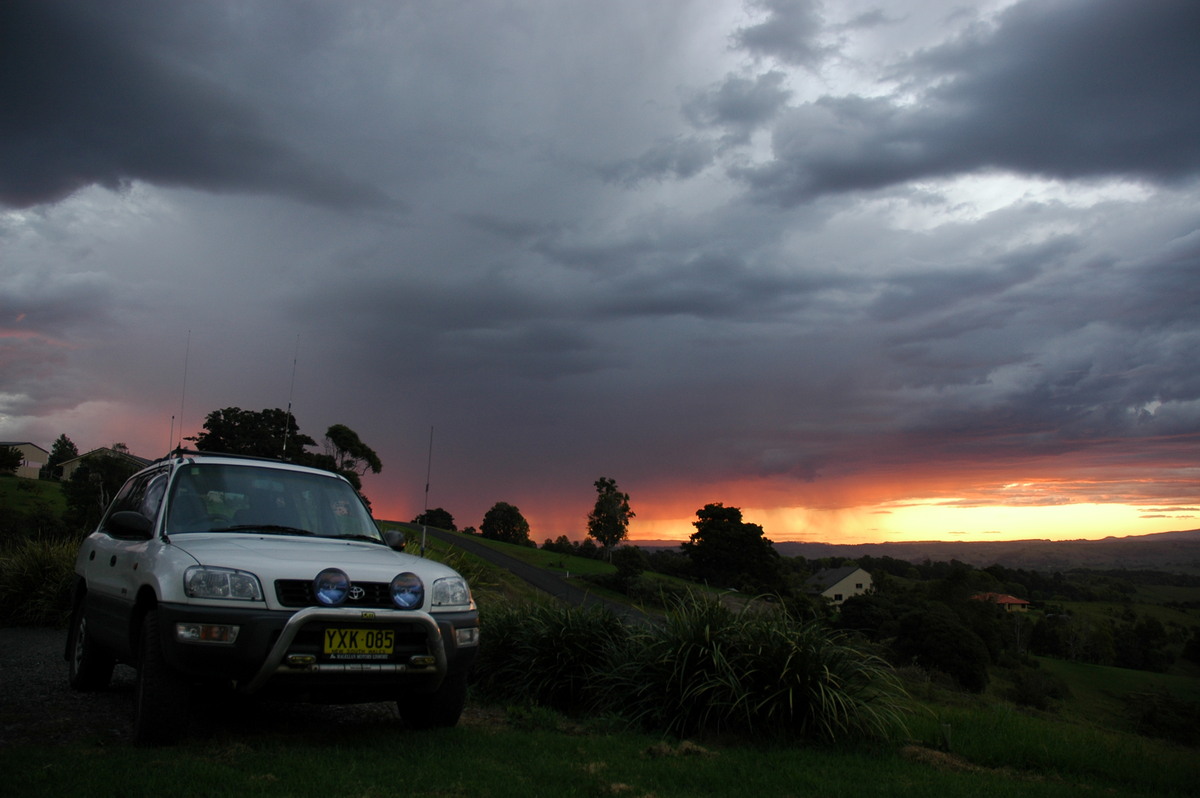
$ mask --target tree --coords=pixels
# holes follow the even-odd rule
[[[522,545],[533,545],[529,537],[530,527],[527,521],[516,506],[503,502],[498,502],[485,514],[480,529],[483,538]]]
[[[781,590],[783,586],[780,558],[771,541],[765,537],[760,525],[743,522],[740,508],[724,506],[721,502],[707,505],[696,513],[699,520],[693,523],[697,530],[688,541],[681,544],[682,551],[691,559],[697,577],[714,584],[746,590],[771,592]]]
[[[186,439],[194,442],[197,450],[217,453],[250,455],[278,459],[284,457],[286,448],[288,459],[299,462],[304,461],[304,447],[317,445],[312,438],[301,433],[293,416],[281,409],[265,409],[261,412],[245,411],[236,407],[228,407],[208,414],[203,426],[204,432]]]
[[[988,666],[990,662],[987,646],[975,632],[963,625],[951,610],[937,602],[927,602],[924,606],[911,610],[899,618],[897,635],[892,643],[894,661],[902,663],[914,661],[924,668],[947,674],[969,691],[980,693],[986,688],[989,680]]]
[[[21,451],[14,447],[6,446],[0,446],[0,474],[15,474],[25,460]]]
[[[380,459],[375,452],[361,440],[356,432],[342,424],[335,424],[328,428],[325,439],[327,453],[335,459],[337,470],[344,472],[352,472],[362,477],[368,470],[376,474],[380,473],[382,466]]]
[[[419,525],[429,526],[449,531],[457,531],[454,519],[450,513],[444,509],[439,507],[425,512],[415,517],[411,523]]]
[[[62,490],[66,503],[66,521],[73,528],[89,531],[97,525],[105,509],[128,478],[140,469],[135,463],[122,457],[101,453],[85,457],[78,468],[73,472],[70,479],[63,484]]]
[[[46,466],[46,471],[51,478],[56,479],[61,478],[61,464],[80,456],[77,447],[65,434],[60,434],[53,444]]]
[[[607,554],[626,537],[629,521],[635,514],[630,508],[628,494],[619,491],[615,480],[601,476],[594,484],[598,494],[593,510],[588,514],[587,534],[596,540]]]

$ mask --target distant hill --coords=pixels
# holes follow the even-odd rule
[[[1200,575],[1200,529],[1194,530],[1121,537],[1110,537],[1099,540],[1072,540],[1062,541],[1040,540],[963,542],[929,541],[845,545],[828,543],[777,542],[774,547],[783,556],[802,556],[809,559],[832,557],[855,558],[864,556],[887,557],[913,562],[957,560],[981,568],[996,564],[1011,568],[1050,572],[1068,570],[1072,568],[1150,570]],[[653,541],[632,541],[638,546],[648,548],[674,548],[680,541]]]

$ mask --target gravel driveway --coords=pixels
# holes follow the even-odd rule
[[[131,744],[131,732],[135,670],[118,664],[109,689],[88,693],[74,692],[67,685],[67,665],[63,655],[67,633],[65,629],[0,627],[0,746],[28,744],[51,745],[79,742],[96,745]],[[200,736],[212,734],[223,736],[266,733],[326,736],[334,726],[371,732],[375,728],[402,729],[395,703],[379,703],[339,706],[258,701],[243,696],[206,693],[192,720]],[[488,713],[469,705],[462,720],[463,724],[491,723]]]
[[[66,637],[66,629],[9,627],[0,629],[0,745],[25,743],[56,744],[85,739],[100,741],[129,741],[133,696],[134,670],[118,665],[110,689],[96,693],[76,693],[67,686],[67,665],[63,655]]]

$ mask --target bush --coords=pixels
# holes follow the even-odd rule
[[[1006,693],[1014,703],[1040,710],[1049,710],[1054,702],[1068,698],[1071,694],[1067,683],[1062,679],[1038,669],[1023,669],[1014,672],[1012,688]]]
[[[74,577],[74,563],[78,545],[76,541],[48,538],[37,538],[19,542],[0,556],[0,624],[18,626],[59,626],[65,624],[70,612],[70,592]]]
[[[1127,710],[1139,734],[1165,739],[1186,746],[1194,746],[1200,743],[1200,731],[1195,720],[1200,716],[1200,703],[1185,701],[1166,694],[1156,693],[1133,693],[1126,697]]]
[[[502,700],[534,703],[570,711],[617,712],[631,724],[679,735],[706,733],[784,734],[819,741],[884,738],[904,729],[902,703],[907,696],[885,661],[845,644],[844,639],[814,622],[801,622],[783,612],[744,611],[736,614],[710,599],[691,597],[677,601],[664,626],[627,627],[609,612],[546,605],[504,608],[485,614],[483,644],[475,670],[483,695]]]
[[[814,621],[800,621],[785,613],[749,609],[735,613],[711,599],[695,598],[679,602],[664,627],[650,629],[631,639],[632,644],[608,680],[609,700],[627,707],[627,713],[642,725],[681,735],[701,733],[733,733],[795,736],[821,742],[887,737],[903,728],[902,700],[906,697],[887,662],[847,645],[844,638]]]
[[[607,610],[569,607],[549,604],[506,605],[481,614],[483,642],[474,669],[477,686],[484,695],[493,698],[545,706],[567,713],[579,713],[595,708],[597,700],[594,690],[596,669],[604,667],[605,653],[618,647],[629,631],[616,615]]]

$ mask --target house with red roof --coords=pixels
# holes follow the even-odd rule
[[[1006,594],[991,592],[977,594],[970,597],[974,600],[986,601],[999,605],[1006,612],[1024,612],[1028,610],[1031,602]]]

